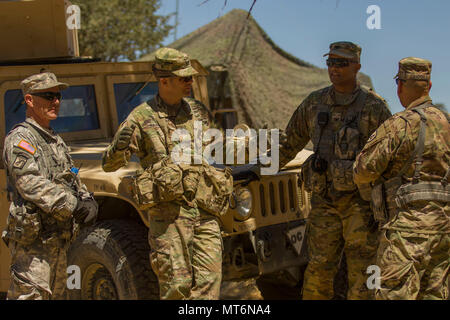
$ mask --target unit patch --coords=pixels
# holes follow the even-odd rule
[[[17,169],[22,169],[26,163],[28,159],[24,156],[20,155],[18,155],[13,164],[13,167]]]

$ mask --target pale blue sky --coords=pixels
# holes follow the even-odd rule
[[[325,67],[325,60],[322,56],[327,50],[330,42],[345,40],[356,42],[363,47],[361,61],[362,71],[370,76],[376,91],[387,100],[394,113],[404,109],[398,101],[394,79],[399,59],[409,56],[416,56],[431,60],[433,64],[432,77],[433,87],[430,94],[434,101],[450,105],[450,89],[449,85],[450,65],[450,0],[440,0],[417,1],[409,0],[257,0],[252,12],[253,16],[274,42],[286,51],[301,59],[320,67]],[[223,8],[225,0],[210,0],[199,6],[205,0],[180,0],[180,9],[178,33],[178,39],[235,8],[249,9],[254,0],[227,0],[227,6]],[[381,10],[381,30],[369,30],[366,26],[366,21],[369,16],[366,12],[368,5],[378,5]],[[167,14],[175,11],[176,0],[162,0],[162,6],[159,13]],[[172,34],[164,41],[165,45],[173,42],[174,38]]]

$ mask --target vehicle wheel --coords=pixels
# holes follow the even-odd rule
[[[157,279],[150,267],[149,257],[150,249],[147,239],[147,228],[132,221],[124,220],[111,220],[100,222],[94,226],[83,229],[71,247],[68,254],[68,266],[75,265],[81,269],[81,288],[68,290],[69,299],[96,300],[159,299],[159,288]]]

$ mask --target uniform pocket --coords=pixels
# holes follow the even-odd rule
[[[7,233],[6,238],[8,238],[26,246],[31,244],[38,239],[42,226],[41,219],[39,214],[37,210],[34,212],[27,212],[27,208],[23,206],[19,206],[11,209],[8,219],[7,224]]]
[[[334,160],[331,164],[331,168],[330,168],[333,181],[333,185],[335,190],[340,191],[353,191],[357,189],[357,187],[353,180],[353,166],[354,160]]]
[[[313,192],[317,195],[322,195],[325,193],[327,185],[325,172],[320,173],[313,170],[312,165],[313,167],[313,162],[316,158],[314,153],[308,158],[302,166],[301,174],[305,189],[308,192]]]

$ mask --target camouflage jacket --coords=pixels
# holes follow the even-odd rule
[[[359,84],[352,94],[338,100],[333,86],[327,87],[316,91],[310,94],[300,105],[296,110],[290,120],[285,131],[285,137],[280,144],[279,154],[281,167],[295,157],[297,153],[305,147],[309,140],[312,140],[314,145],[314,137],[320,129],[316,123],[320,105],[328,106],[329,116],[329,124],[334,136],[331,142],[333,150],[338,132],[343,128],[348,108],[355,101],[362,90]],[[355,154],[362,148],[369,137],[378,127],[382,123],[391,116],[389,109],[385,101],[380,96],[370,89],[364,89],[367,95],[358,119],[357,128],[361,135],[358,150],[353,150],[352,155],[348,160],[354,160]],[[334,202],[346,195],[348,196],[348,192],[336,192],[335,189],[332,193]],[[330,170],[326,170],[327,189],[330,190],[332,177]],[[335,153],[332,157],[339,158]],[[329,191],[325,197],[330,195]]]
[[[53,131],[44,129],[33,119],[27,118],[25,123],[34,127],[35,132],[19,124],[12,129],[5,139],[5,143],[3,159],[7,173],[8,185],[13,196],[9,212],[14,212],[20,207],[27,203],[31,203],[40,209],[44,226],[56,225],[58,221],[70,220],[77,204],[77,198],[61,184],[55,183],[54,179],[57,175],[73,168],[73,162],[69,154],[69,149],[60,136]],[[89,194],[87,190],[77,177],[78,192]],[[43,139],[47,142],[45,146],[39,143]],[[36,131],[42,138],[36,137]]]
[[[209,128],[209,115],[207,109],[199,101],[189,98],[183,98],[179,109],[175,110],[171,107],[166,105],[161,98],[157,94],[153,99],[138,106],[132,111],[124,122],[119,127],[112,144],[107,148],[103,154],[103,167],[104,171],[109,172],[114,171],[127,164],[132,154],[137,154],[143,169],[151,167],[156,163],[171,155],[172,150],[176,151],[177,146],[181,146],[177,140],[173,141],[175,129],[185,129],[185,133],[189,134],[191,141],[190,145],[192,153],[194,152],[194,138],[195,134],[199,135]],[[136,125],[128,148],[121,150],[114,150],[114,142],[123,128],[132,126]],[[159,215],[154,211],[163,210],[163,206],[170,206],[170,203],[163,203],[154,209],[152,214]],[[198,132],[194,132],[194,121],[198,121],[199,128]],[[203,149],[203,144],[199,149]]]
[[[355,162],[354,169],[354,179],[357,184],[374,182],[380,178],[387,179],[395,177],[400,171],[413,152],[419,135],[420,123],[420,116],[411,109],[431,102],[431,98],[427,96],[419,99],[410,104],[405,111],[396,114],[385,122],[373,134]],[[443,112],[431,106],[423,109],[427,120],[423,157],[424,161],[420,171],[420,180],[427,181],[440,181],[448,169],[450,161],[450,126]],[[450,207],[448,203],[418,201],[408,210],[400,210],[396,216],[384,226],[384,228],[423,233],[433,233],[450,232]],[[416,165],[412,164],[402,178],[404,183],[411,181]]]

